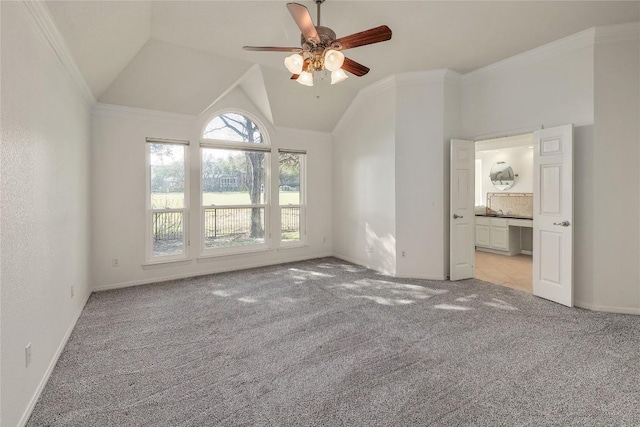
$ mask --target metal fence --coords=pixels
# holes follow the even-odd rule
[[[281,207],[281,228],[282,232],[298,232],[300,229],[300,207]]]
[[[205,209],[204,227],[205,227],[205,239],[214,239],[222,237],[235,236],[242,236],[251,234],[252,212],[253,208],[259,210],[260,216],[260,223],[264,228],[264,208],[246,207],[248,208],[209,208]]]
[[[252,210],[257,208],[260,212],[260,222],[264,230],[264,208],[246,207],[248,208],[206,208],[204,214],[204,232],[206,240],[212,240],[244,236],[248,237],[251,233]],[[153,241],[158,242],[183,240],[184,221],[183,212],[171,212],[153,212],[152,219]],[[281,231],[291,233],[300,231],[300,207],[281,207]]]
[[[170,212],[153,212],[152,219],[153,238],[155,242],[173,240],[182,240],[183,232],[183,212],[177,212],[174,211]]]

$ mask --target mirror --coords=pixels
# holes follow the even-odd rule
[[[502,191],[510,189],[514,184],[516,175],[514,173],[512,167],[504,162],[498,162],[490,169],[490,179],[495,188]]]

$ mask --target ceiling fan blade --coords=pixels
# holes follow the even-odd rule
[[[312,40],[316,42],[320,42],[320,38],[314,25],[310,13],[306,7],[300,4],[296,3],[287,3],[287,8],[291,14],[296,23],[300,29],[302,34],[306,40]]]
[[[380,42],[390,40],[392,36],[392,32],[388,26],[384,25],[347,36],[339,38],[333,42],[333,46],[339,50],[343,50],[357,47]]]
[[[341,68],[346,71],[351,73],[358,77],[363,76],[371,70],[369,68],[350,59],[345,56],[343,64]]]
[[[293,80],[297,80],[300,76],[299,74],[292,74],[291,78],[289,79]]]
[[[302,51],[302,49],[298,47],[282,47],[260,46],[243,46],[243,49],[249,51],[261,51],[284,52],[295,52],[297,53]]]

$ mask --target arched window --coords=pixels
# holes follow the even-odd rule
[[[203,138],[224,141],[231,141],[264,144],[264,139],[259,127],[255,122],[248,117],[242,114],[232,112],[229,112],[218,115],[207,124],[203,133]]]
[[[225,112],[217,115],[207,123],[202,135],[201,146],[201,177],[203,232],[202,240],[203,244],[202,251],[206,254],[244,252],[266,247],[269,234],[269,185],[266,181],[268,175],[270,147],[266,143],[265,135],[256,121],[244,114],[237,112]]]

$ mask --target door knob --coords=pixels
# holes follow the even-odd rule
[[[463,216],[461,215],[454,214],[453,217],[454,219],[463,218]]]
[[[568,221],[564,221],[560,222],[556,222],[558,223],[554,222],[553,224],[555,225],[559,225],[564,227],[568,227],[570,224],[570,222]]]

